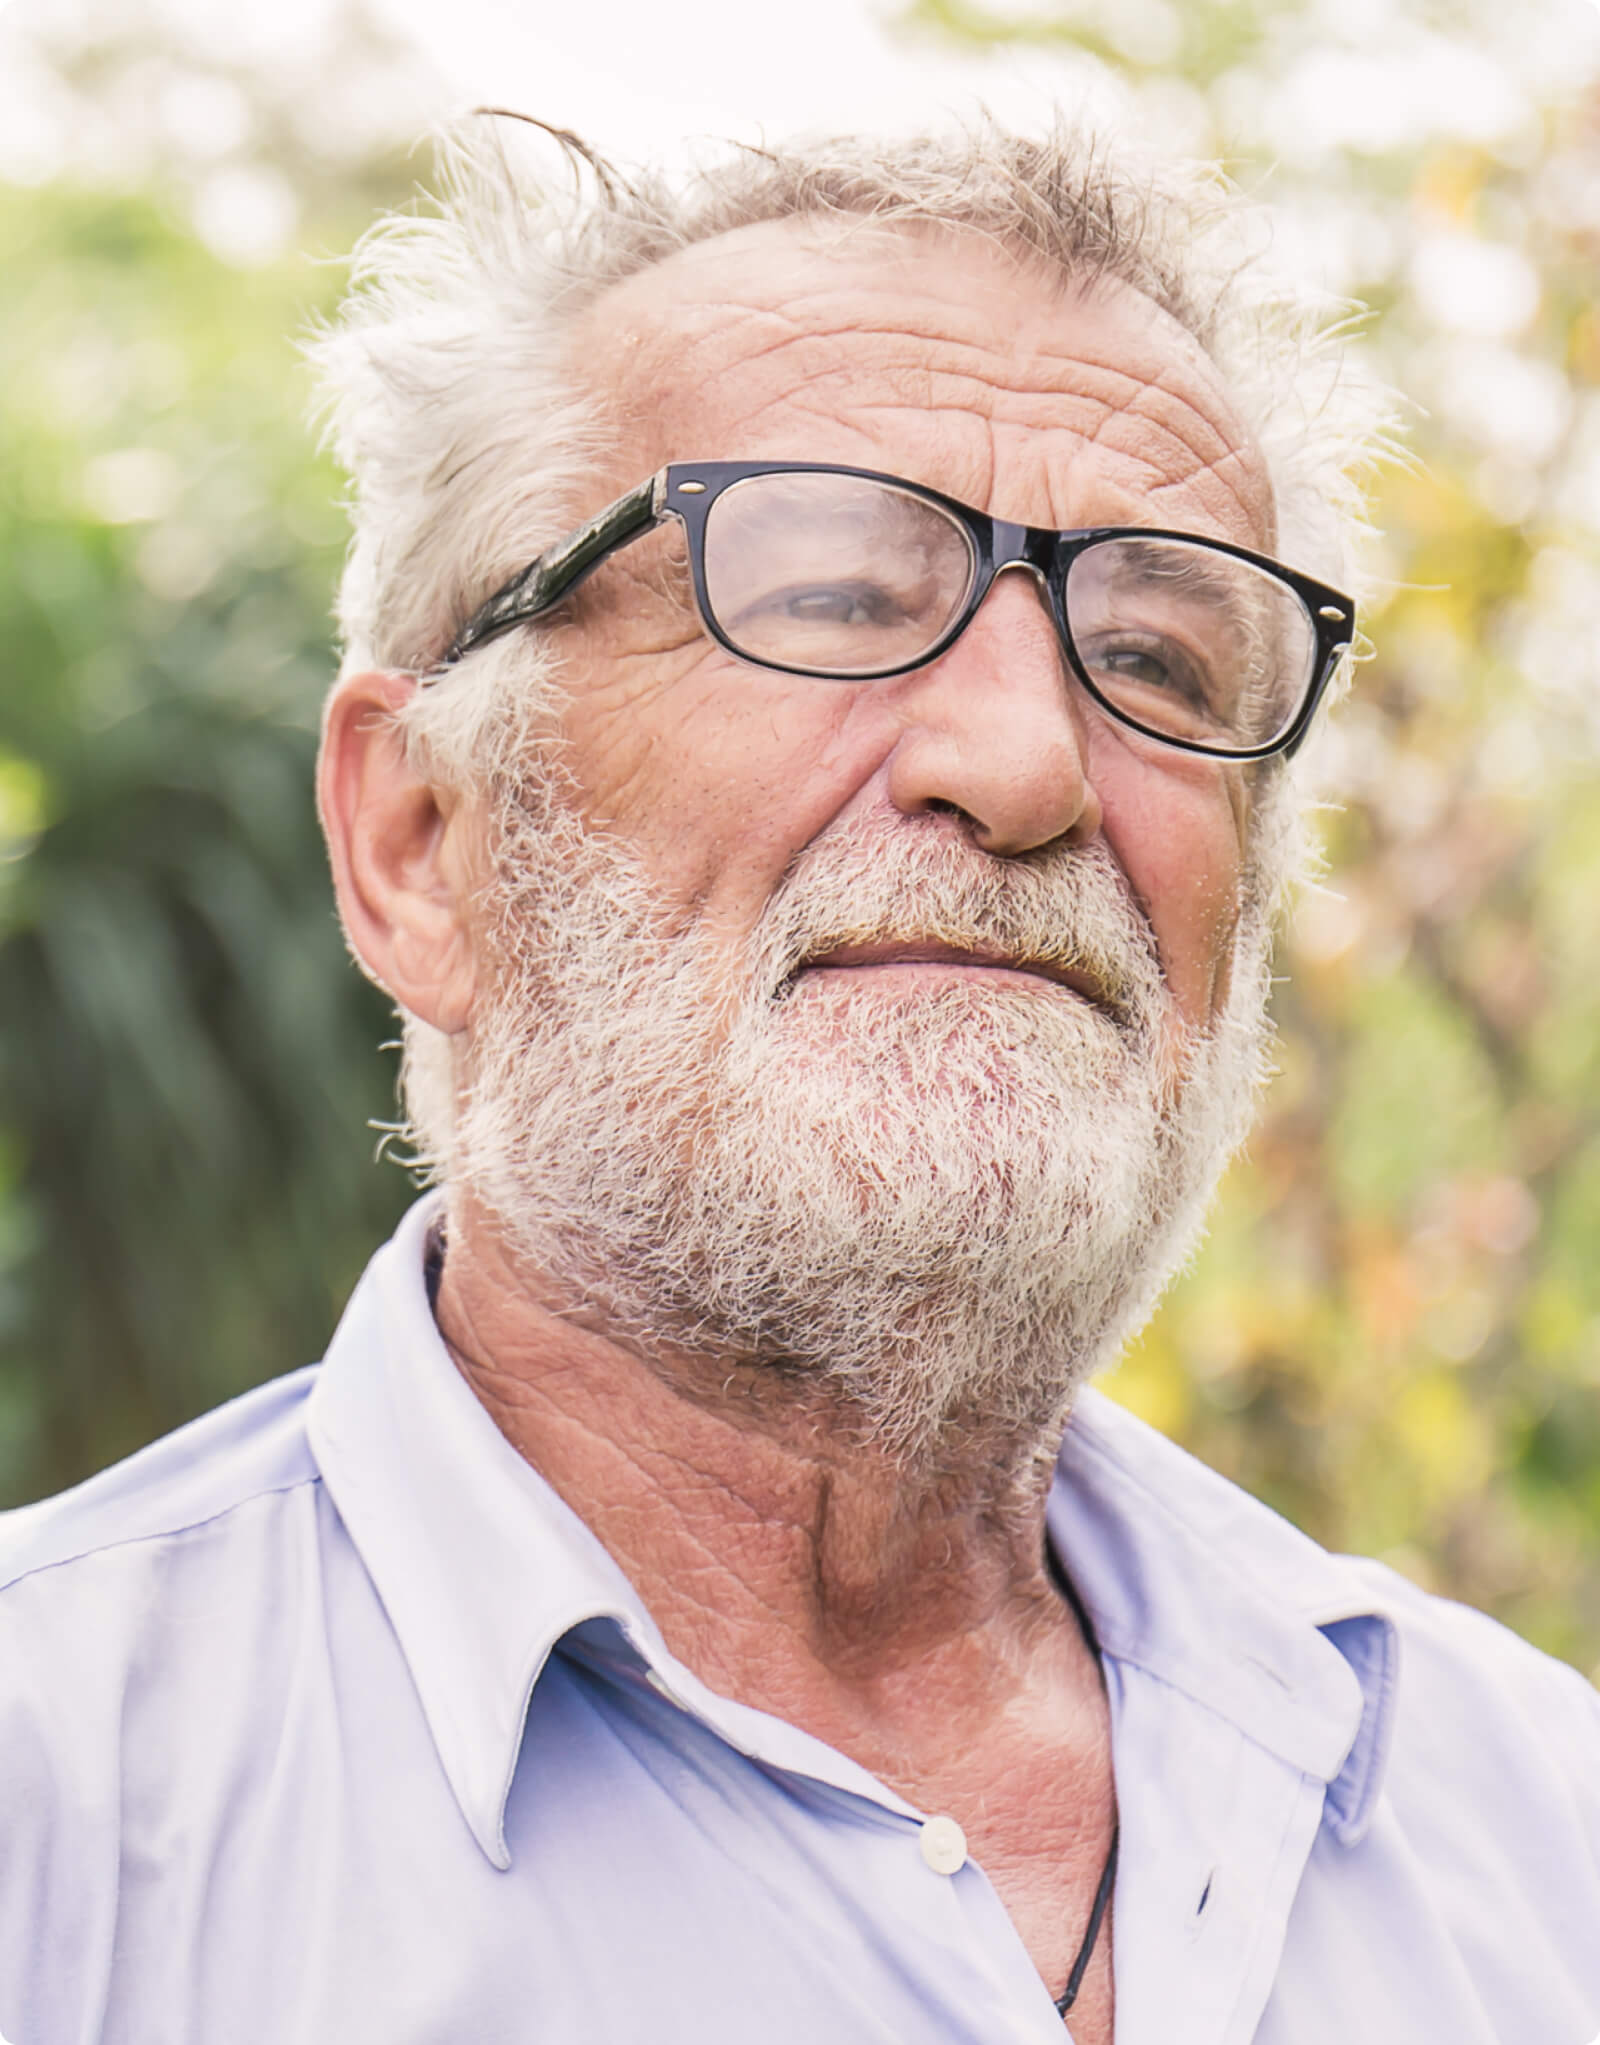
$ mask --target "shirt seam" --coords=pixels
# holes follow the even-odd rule
[[[1107,1658],[1136,1671],[1148,1681],[1159,1685],[1185,1699],[1190,1706],[1207,1714],[1209,1718],[1247,1742],[1261,1754],[1287,1770],[1324,1789],[1338,1776],[1323,1779],[1301,1761],[1287,1755],[1232,1713],[1211,1699],[1197,1694],[1184,1683],[1137,1658],[1106,1649]]]
[[[284,1483],[264,1485],[212,1511],[141,1533],[119,1536],[77,1548],[23,1568],[16,1574],[0,1580],[0,1597],[34,1577],[124,1550],[194,1532],[213,1526],[261,1499],[277,1497],[323,1481],[320,1470],[310,1470]]]

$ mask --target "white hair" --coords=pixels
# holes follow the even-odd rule
[[[685,247],[744,226],[795,219],[965,230],[1081,283],[1107,277],[1138,289],[1187,330],[1215,363],[1271,477],[1281,558],[1347,587],[1357,580],[1364,470],[1387,445],[1383,397],[1346,370],[1338,309],[1282,287],[1267,262],[1270,224],[1216,173],[1150,161],[1062,118],[1043,136],[1011,134],[990,119],[910,139],[835,138],[725,151],[677,178],[618,170],[573,136],[481,114],[444,139],[439,197],[430,210],[383,219],[360,243],[344,311],[308,345],[322,384],[332,445],[351,478],[353,537],[338,603],[347,672],[373,667],[427,675],[478,603],[566,530],[604,448],[604,420],[570,361],[573,326],[604,289]],[[402,717],[415,760],[438,784],[477,798],[550,769],[559,683],[545,634],[523,630],[472,655],[439,687],[418,688]],[[421,1156],[447,1175],[456,1107],[449,1040],[407,1016],[404,1078],[411,1135]],[[1260,809],[1254,883],[1276,899],[1299,864],[1297,807],[1282,789]]]

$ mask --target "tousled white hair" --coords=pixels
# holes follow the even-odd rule
[[[688,246],[744,226],[797,219],[969,231],[1080,285],[1106,277],[1137,288],[1188,331],[1216,364],[1272,478],[1280,556],[1333,582],[1358,582],[1364,470],[1387,441],[1383,397],[1347,371],[1338,320],[1323,303],[1283,288],[1269,265],[1270,224],[1215,173],[1151,161],[1061,118],[1042,136],[1012,134],[989,118],[910,139],[834,138],[725,150],[678,177],[618,170],[573,136],[480,114],[443,139],[439,196],[428,210],[385,218],[360,243],[344,311],[307,346],[321,382],[332,447],[351,477],[352,542],[337,604],[348,672],[373,667],[427,675],[477,604],[568,528],[605,443],[601,411],[570,362],[573,326],[604,290]],[[415,759],[436,783],[478,800],[553,772],[558,676],[546,634],[523,630],[472,655],[442,685],[418,688],[401,718]],[[449,1040],[407,1016],[404,1079],[411,1136],[419,1155],[447,1177],[457,1103]],[[1297,807],[1279,775],[1274,797],[1258,806],[1253,885],[1276,898],[1300,863]]]

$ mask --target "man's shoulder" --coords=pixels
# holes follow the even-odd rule
[[[1394,1625],[1400,1642],[1396,1669],[1399,1699],[1395,1738],[1397,1756],[1431,1769],[1457,1760],[1474,1770],[1554,1766],[1581,1757],[1595,1817],[1600,1822],[1600,1692],[1580,1670],[1544,1651],[1481,1610],[1425,1590],[1377,1560],[1341,1558],[1371,1589],[1373,1605]]]
[[[257,1389],[180,1429],[70,1491],[0,1516],[0,1979],[26,2015],[30,1990],[76,2035],[98,2035],[104,2013],[93,2000],[124,1931],[122,1869],[135,1864],[150,1882],[175,1851],[205,1867],[223,1828],[212,1819],[238,1797],[265,1738],[284,1722],[315,1645],[321,1558],[315,1535],[323,1490],[307,1438],[306,1409],[315,1371],[301,1371]]]
[[[184,1426],[87,1481],[59,1495],[0,1514],[0,1611],[8,1594],[42,1572],[61,1572],[111,1552],[177,1540],[226,1520],[252,1502],[315,1482],[319,1474],[307,1440],[306,1406],[318,1369],[312,1365],[251,1391]]]

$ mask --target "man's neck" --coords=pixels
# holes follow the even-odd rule
[[[1043,1515],[1047,1474],[981,1459],[919,1476],[826,1427],[824,1415],[726,1393],[727,1367],[679,1354],[651,1357],[537,1298],[492,1231],[469,1214],[455,1219],[436,1307],[439,1326],[463,1374],[508,1439],[589,1525],[634,1583],[673,1652],[713,1688],[801,1723],[826,1738],[876,1725],[890,1744],[912,1743],[916,1700],[939,1695],[946,1715],[978,1721],[1020,1682],[1027,1688],[1046,1670],[1064,1698],[1100,1689],[1092,1656],[1046,1562]]]

